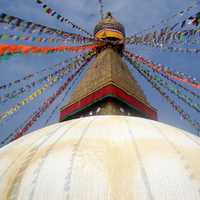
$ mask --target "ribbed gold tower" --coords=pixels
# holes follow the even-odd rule
[[[120,54],[111,48],[107,48],[100,53],[89,69],[86,73],[84,79],[82,79],[72,95],[70,100],[68,104],[61,109],[61,121],[69,119],[91,115],[123,115],[138,116],[150,118],[156,118],[155,110],[149,105],[143,91],[136,81],[133,77],[129,70],[127,65],[123,62]]]
[[[110,49],[112,48],[106,49],[99,54],[94,62],[86,74],[84,79],[79,84],[71,98],[70,103],[71,104],[76,102],[105,86],[111,84],[115,85],[128,93],[132,95],[143,103],[148,104],[145,96],[144,93],[140,87],[137,82],[129,71],[128,67],[122,60],[120,55],[112,49]]]
[[[73,93],[68,104],[61,109],[60,116],[60,121],[92,115],[122,115],[137,116],[154,119],[154,121],[157,117],[155,109],[151,107],[146,98],[143,91],[131,74],[126,64],[122,60],[122,53],[124,48],[125,32],[124,26],[114,18],[110,12],[108,12],[106,17],[95,26],[94,32],[94,36],[98,39],[106,41],[105,48],[104,50],[101,49],[96,58],[83,79]]]

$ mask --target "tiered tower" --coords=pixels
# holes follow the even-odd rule
[[[125,31],[123,25],[118,22],[112,15],[111,13],[108,13],[106,17],[96,25],[94,33],[97,38],[111,41],[105,49],[101,50],[93,64],[86,73],[85,77],[81,81],[75,90],[68,104],[61,109],[60,117],[60,121],[63,121],[86,116],[95,115],[121,115],[136,116],[153,119],[157,119],[156,111],[148,102],[143,91],[131,74],[126,64],[122,60],[122,52],[124,45]],[[120,44],[112,44],[117,40]]]

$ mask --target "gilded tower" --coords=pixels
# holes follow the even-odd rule
[[[89,69],[86,73],[85,77],[82,79],[72,95],[68,104],[61,109],[60,117],[60,121],[63,121],[86,116],[97,115],[120,115],[137,116],[156,120],[157,116],[156,111],[148,102],[143,91],[129,70],[127,65],[122,61],[122,51],[124,47],[125,30],[122,24],[121,24],[113,17],[111,13],[108,13],[106,17],[95,26],[94,33],[95,37],[101,40],[107,40],[107,48],[104,49],[99,53]],[[119,45],[113,44],[115,42]]]

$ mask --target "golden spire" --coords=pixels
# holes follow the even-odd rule
[[[145,117],[147,118],[156,119],[156,113],[155,109],[151,107],[146,98],[143,91],[133,77],[129,70],[127,65],[122,60],[122,52],[124,44],[125,31],[123,25],[118,22],[112,15],[111,13],[107,13],[106,17],[96,25],[94,32],[95,37],[108,40],[107,48],[98,53],[96,59],[87,72],[83,79],[82,79],[72,95],[68,104],[61,109],[60,118],[61,121],[91,115],[125,115]],[[121,42],[116,45],[112,43],[114,41]]]
[[[83,79],[82,79],[72,95],[70,101],[66,106],[61,109],[61,121],[68,119],[90,115],[124,115],[139,116],[149,118],[156,119],[156,111],[151,107],[146,98],[143,91],[136,81],[133,77],[129,70],[127,65],[123,62],[121,57],[119,53],[115,51],[111,48],[107,48],[100,53],[87,72]]]

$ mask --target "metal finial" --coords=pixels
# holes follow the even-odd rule
[[[106,18],[112,18],[112,14],[110,11],[108,13],[107,11]]]

